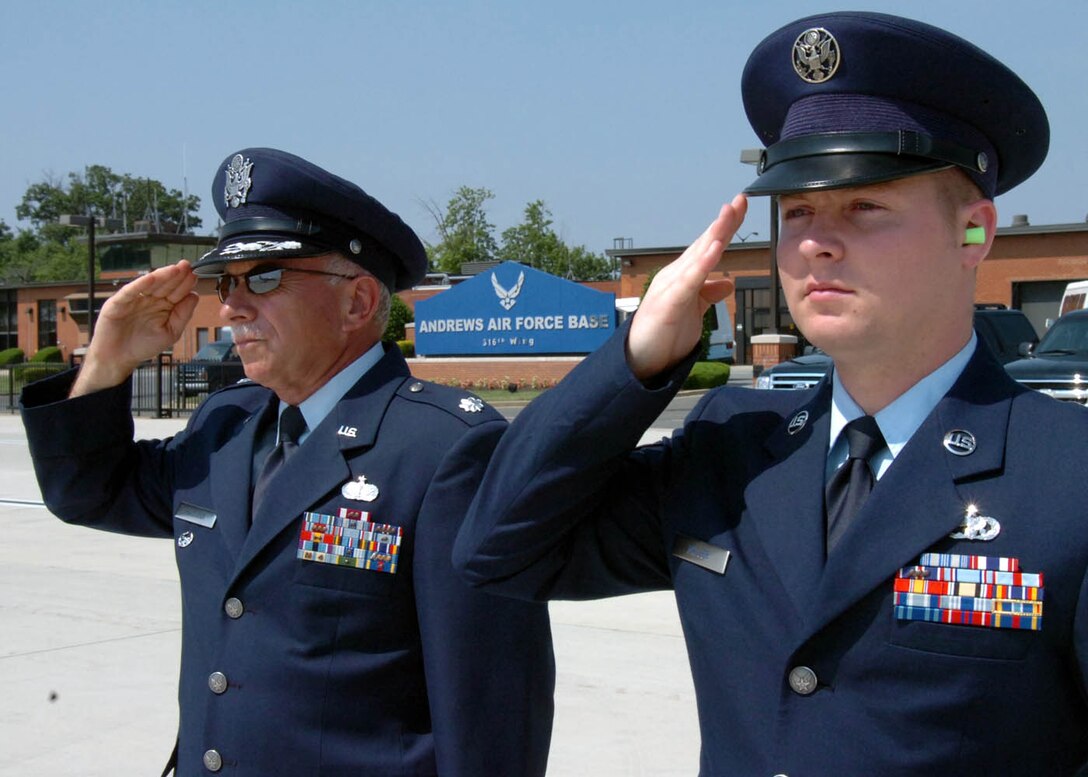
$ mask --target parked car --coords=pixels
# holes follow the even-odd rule
[[[245,375],[242,363],[232,340],[218,340],[202,347],[191,361],[179,363],[177,368],[178,390],[180,397],[186,397],[211,392],[242,379]]]
[[[1062,400],[1088,404],[1088,310],[1075,310],[1060,317],[1033,349],[1024,349],[1027,357],[1007,364],[1006,369],[1012,377],[1025,386]]]
[[[1004,365],[1015,360],[1035,346],[1039,339],[1030,321],[1022,311],[1008,309],[1002,304],[977,304],[974,315],[974,326],[980,340],[986,343]],[[803,355],[764,370],[757,378],[755,387],[766,389],[802,389],[812,387],[821,380],[831,366],[831,358],[817,348],[809,347]]]

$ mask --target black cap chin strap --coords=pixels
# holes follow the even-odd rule
[[[256,216],[227,222],[220,227],[219,236],[221,240],[237,235],[267,232],[283,233],[304,236],[314,235],[322,232],[322,226],[314,221],[298,219],[284,219]]]
[[[952,142],[940,140],[915,131],[901,130],[891,132],[827,133],[804,136],[780,141],[762,151],[758,169],[759,175],[780,162],[815,156],[857,153],[875,153],[918,157],[946,163],[979,173],[985,173],[991,161],[985,151],[973,150]]]

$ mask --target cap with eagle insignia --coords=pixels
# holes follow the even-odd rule
[[[1031,89],[1004,64],[972,44],[944,30],[899,16],[864,12],[838,12],[807,17],[784,26],[763,40],[749,57],[742,76],[742,93],[748,120],[766,148],[762,153],[758,178],[744,191],[751,195],[775,194],[873,184],[951,167],[962,169],[990,199],[1027,179],[1042,163],[1049,147],[1049,125],[1043,107]]]
[[[223,221],[217,247],[192,265],[198,276],[223,275],[226,264],[235,261],[274,260],[325,255],[335,252],[367,269],[393,291],[409,288],[423,279],[427,266],[426,252],[417,234],[396,215],[356,185],[288,152],[267,148],[248,148],[229,155],[218,168],[212,187],[213,201]]]

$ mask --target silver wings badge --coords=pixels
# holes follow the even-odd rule
[[[525,279],[524,272],[519,273],[519,277],[514,287],[508,290],[503,288],[497,279],[496,273],[492,272],[491,277],[492,283],[496,293],[503,308],[508,311],[516,304],[517,298],[521,290]]]

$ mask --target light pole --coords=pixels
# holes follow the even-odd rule
[[[122,220],[100,216],[78,215],[59,215],[58,222],[62,225],[88,228],[88,271],[87,278],[88,316],[88,345],[94,332],[95,322],[95,232],[96,226],[113,230],[122,227]]]
[[[780,287],[776,263],[776,255],[778,239],[778,199],[776,194],[769,197],[770,203],[769,267],[770,289],[770,328],[764,332],[770,334],[777,334],[780,315],[779,297]],[[762,158],[763,149],[742,149],[740,156],[740,162],[744,164],[759,165]]]

